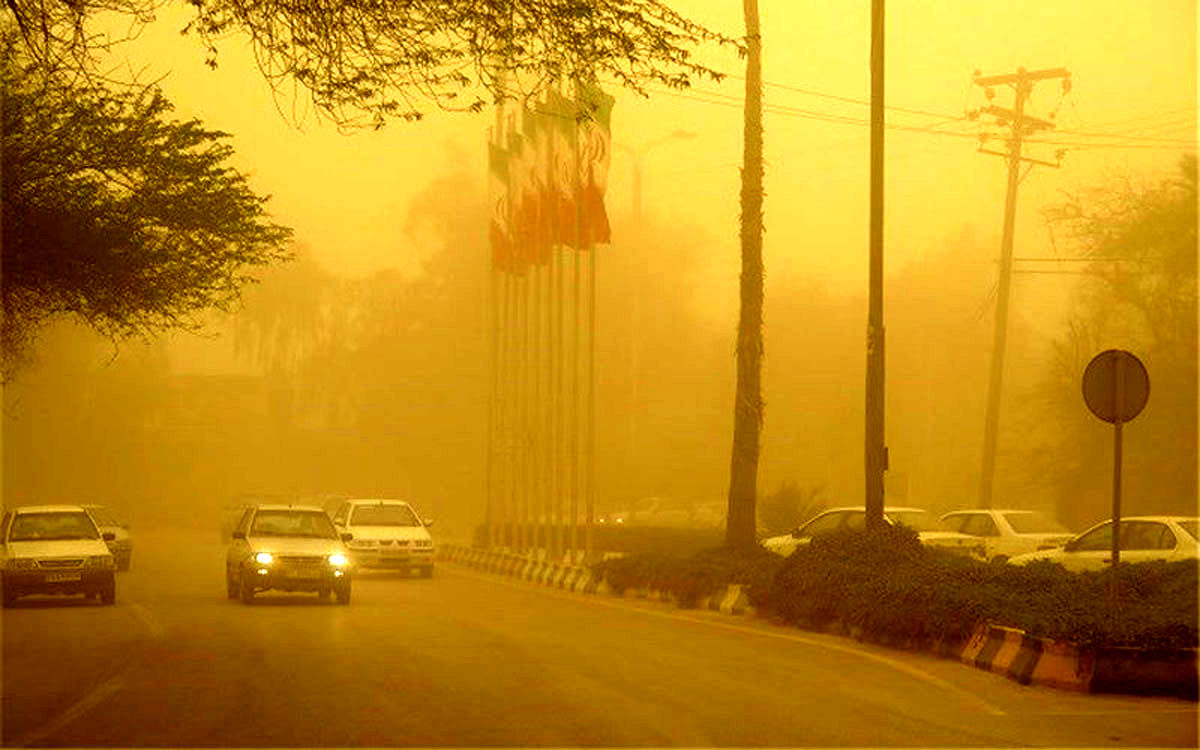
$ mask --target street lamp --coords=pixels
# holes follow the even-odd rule
[[[674,141],[691,139],[696,137],[696,133],[679,129],[667,135],[634,147],[619,143],[614,144],[631,155],[633,162],[632,196],[633,202],[633,214],[635,222],[640,222],[642,215],[642,184],[644,164],[647,153],[654,147]]]

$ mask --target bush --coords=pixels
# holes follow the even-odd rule
[[[620,593],[631,588],[644,588],[670,593],[681,607],[695,607],[703,597],[722,594],[730,584],[746,585],[748,598],[756,606],[765,606],[775,569],[782,563],[782,558],[758,548],[746,551],[734,551],[724,548],[708,548],[687,557],[656,554],[644,554],[606,560],[593,566],[594,574],[605,578],[615,592]]]
[[[921,645],[939,641],[963,641],[977,626],[991,622],[1020,629],[1034,636],[1073,642],[1083,646],[1158,649],[1196,648],[1197,644],[1197,561],[1131,564],[1099,573],[1070,573],[1056,563],[1040,562],[1024,566],[989,565],[970,559],[956,558],[921,546],[912,531],[887,527],[872,532],[851,532],[820,539],[790,556],[776,574],[770,596],[775,612],[788,621],[812,627],[824,627],[835,621],[860,630],[865,638]],[[1108,607],[1108,585],[1115,575],[1119,583],[1119,604],[1115,617]]]

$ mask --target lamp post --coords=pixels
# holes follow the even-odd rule
[[[630,361],[630,406],[626,420],[627,444],[630,456],[635,458],[638,454],[638,445],[635,413],[637,409],[639,398],[639,352],[641,337],[641,298],[640,276],[635,274],[633,278],[637,286],[633,291],[630,309],[632,331],[629,337]],[[666,135],[635,147],[620,143],[614,142],[615,146],[623,150],[631,156],[633,168],[632,179],[632,201],[633,217],[635,226],[640,225],[643,215],[643,176],[645,160],[649,151],[658,146],[676,141],[694,139],[697,134],[687,130],[678,129]]]
[[[644,165],[647,154],[653,148],[670,142],[695,138],[697,134],[693,132],[680,129],[662,137],[642,144],[636,147],[620,143],[614,143],[617,147],[631,155],[633,163],[632,197],[633,205],[633,215],[635,222],[640,222],[642,218],[642,190]]]

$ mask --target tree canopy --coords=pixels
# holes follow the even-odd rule
[[[196,35],[207,49],[207,64],[217,66],[221,42],[232,35],[250,39],[262,75],[279,92],[298,86],[307,91],[316,108],[342,125],[379,125],[391,118],[420,119],[425,105],[450,110],[480,111],[490,101],[537,90],[542,83],[564,79],[605,80],[644,94],[646,82],[684,89],[695,78],[721,78],[721,73],[693,59],[691,48],[708,42],[739,47],[738,43],[672,11],[662,0],[375,0],[296,2],[289,0],[188,0],[196,15],[183,31]],[[151,21],[165,0],[6,0],[6,8],[15,18],[31,58],[47,65],[89,67],[97,52],[115,41],[90,29],[91,20],[101,12],[117,12],[137,24]]]
[[[1182,158],[1178,174],[1154,181],[1124,177],[1075,194],[1046,210],[1047,219],[1069,256],[1088,260],[1074,310],[1065,333],[1053,342],[1053,358],[1032,421],[1052,434],[1029,444],[1029,470],[1061,479],[1061,518],[1080,524],[1107,516],[1111,489],[1105,468],[1112,465],[1111,433],[1085,409],[1080,391],[1082,374],[1089,360],[1104,349],[1119,348],[1133,352],[1147,366],[1152,390],[1145,410],[1132,422],[1125,441],[1126,513],[1194,512],[1197,492],[1197,165],[1195,154]]]
[[[2,132],[3,372],[10,375],[22,361],[41,324],[57,315],[76,315],[95,330],[114,339],[193,325],[195,314],[209,308],[226,308],[235,301],[252,268],[287,258],[290,230],[269,220],[264,207],[268,199],[253,192],[244,176],[225,164],[234,151],[225,133],[205,129],[198,120],[170,120],[171,105],[156,88],[112,87],[98,81],[51,73],[27,62],[6,36],[0,66],[4,89]]]

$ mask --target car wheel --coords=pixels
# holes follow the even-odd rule
[[[337,587],[336,592],[336,600],[339,605],[346,605],[350,603],[351,593],[351,588],[349,584]]]
[[[103,605],[111,605],[115,603],[116,591],[115,580],[110,580],[98,592],[100,600]]]
[[[231,574],[227,571],[226,577],[227,591],[227,597],[230,599],[237,599],[239,596],[239,587]]]
[[[240,587],[239,591],[241,601],[246,604],[251,604],[254,600],[255,593],[253,585],[243,572],[240,576]]]
[[[994,565],[1004,565],[1008,563],[1009,557],[1005,555],[997,555],[990,559],[990,563]]]
[[[127,556],[122,558],[118,564],[117,569],[120,571],[128,571],[131,566],[131,556]]]
[[[434,566],[428,566],[421,569],[421,576],[425,578],[431,578],[433,575]]]
[[[2,600],[2,604],[3,608],[10,608],[15,602],[17,597],[15,593],[5,590],[0,597]]]
[[[319,600],[324,601],[329,601],[331,594],[331,590],[328,588],[323,588],[318,591],[318,596]]]

